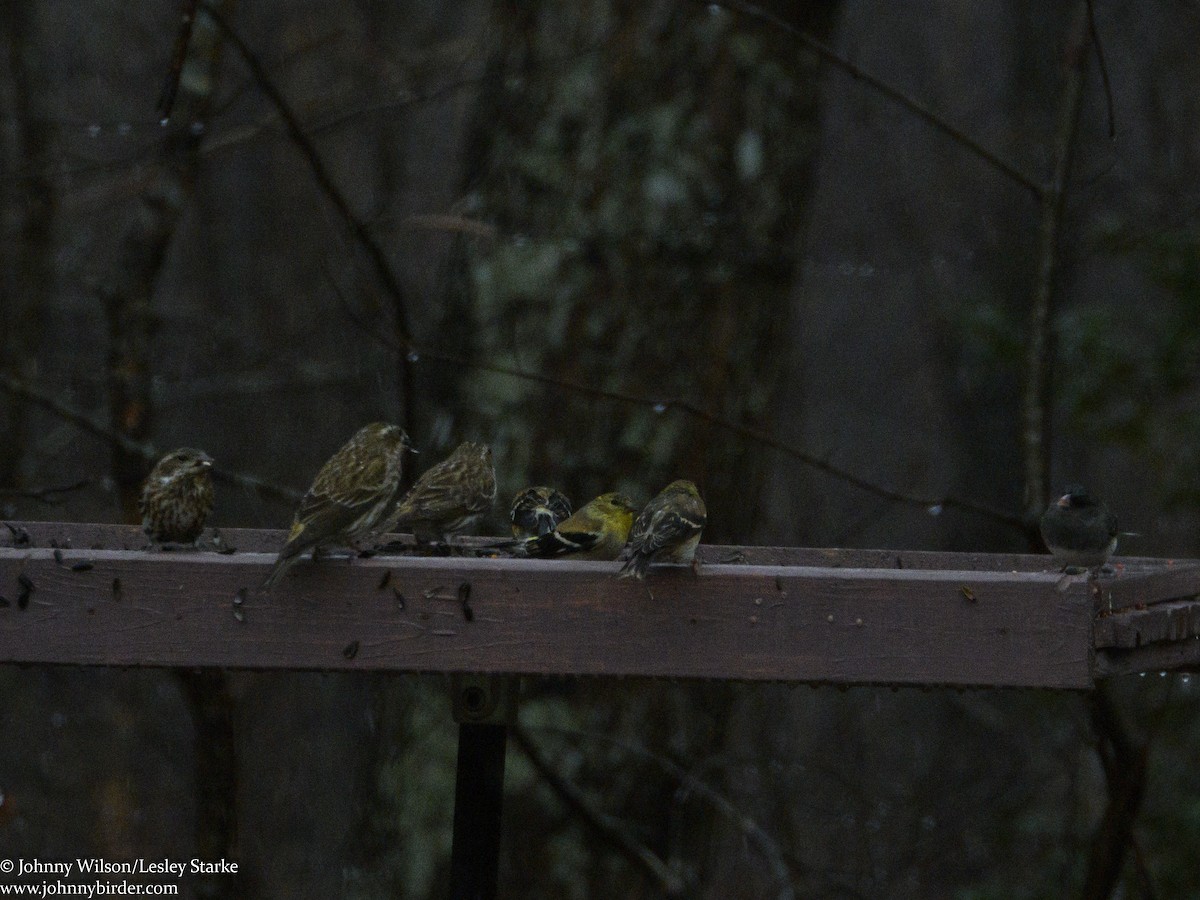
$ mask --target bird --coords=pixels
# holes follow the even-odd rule
[[[142,529],[154,543],[162,544],[173,543],[185,544],[197,541],[213,508],[214,498],[211,476],[212,458],[201,450],[184,447],[169,452],[159,460],[143,483],[139,506],[142,517]]]
[[[586,560],[615,560],[624,548],[636,510],[632,501],[623,494],[611,492],[596,497],[557,525],[555,529],[539,536],[496,544],[495,548],[512,549],[517,556],[541,558],[566,558]]]
[[[419,543],[443,542],[447,534],[463,534],[473,529],[493,507],[497,488],[491,448],[485,444],[463,441],[448,458],[426,471],[391,514],[387,530],[412,531]]]
[[[634,523],[630,536],[631,555],[617,576],[644,579],[651,562],[665,562],[695,565],[695,555],[706,520],[706,507],[695,484],[689,480],[676,480],[668,485],[647,504]]]
[[[1050,504],[1040,520],[1040,529],[1043,540],[1057,562],[1066,567],[1094,568],[1104,565],[1115,550],[1119,533],[1117,520],[1104,503],[1094,497],[1081,485],[1067,485],[1062,496]]]
[[[356,544],[382,532],[394,505],[401,482],[404,452],[412,449],[409,437],[400,426],[377,421],[361,428],[324,464],[299,504],[287,539],[262,587],[269,590],[306,550],[312,549],[315,557],[323,546]]]
[[[513,537],[521,539],[543,535],[554,530],[557,525],[569,517],[573,510],[570,500],[560,492],[547,486],[535,486],[526,488],[515,495],[511,505],[509,516]]]

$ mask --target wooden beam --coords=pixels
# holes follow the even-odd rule
[[[1092,603],[1086,583],[1056,590],[1057,573],[712,564],[699,570],[655,570],[645,584],[614,578],[618,563],[398,556],[302,562],[269,595],[257,593],[273,554],[85,549],[87,528],[69,525],[59,541],[72,549],[24,546],[0,549],[0,593],[10,604],[0,607],[0,661],[135,666],[479,672],[915,684],[998,685],[1082,688],[1091,685]]]

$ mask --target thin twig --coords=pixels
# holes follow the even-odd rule
[[[669,897],[684,896],[685,890],[683,879],[647,847],[633,836],[620,820],[597,809],[579,788],[559,773],[541,751],[525,729],[518,724],[511,729],[514,740],[535,769],[564,804],[601,838],[606,841],[651,878],[663,894]]]
[[[1087,20],[1085,4],[1079,11],[1069,33],[1065,52],[1066,78],[1060,103],[1054,143],[1054,169],[1050,183],[1041,197],[1038,258],[1026,346],[1026,363],[1023,402],[1024,512],[1029,521],[1035,521],[1047,500],[1048,454],[1050,435],[1050,394],[1052,375],[1051,352],[1052,309],[1059,263],[1059,243],[1068,180],[1080,118],[1087,53]]]
[[[86,414],[62,402],[44,390],[22,382],[0,371],[0,390],[40,406],[79,428],[104,439],[112,445],[130,454],[138,456],[149,462],[157,462],[164,452],[149,442],[140,442],[132,439]],[[264,496],[294,504],[302,498],[301,492],[265,481],[259,478],[221,466],[214,466],[213,472],[214,477]]]
[[[922,103],[879,78],[867,72],[816,38],[776,14],[746,0],[717,0],[715,4],[783,29],[823,59],[870,86],[884,96],[902,106],[988,163],[1039,198],[1046,191],[1042,185],[975,139],[948,122]]]
[[[201,0],[202,7],[237,51],[264,95],[274,107],[284,123],[289,136],[305,160],[317,185],[335,209],[370,261],[376,275],[392,302],[397,336],[402,341],[411,342],[411,330],[404,290],[383,249],[371,233],[366,223],[357,216],[346,197],[337,186],[317,149],[306,133],[298,118],[256,54],[226,19],[206,0]],[[412,376],[410,361],[402,355],[399,361],[403,375],[401,389],[405,393],[400,403],[406,414],[406,424],[411,425]]]
[[[49,505],[55,505],[61,502],[60,495],[72,493],[92,485],[94,479],[86,478],[67,485],[28,489],[10,488],[0,488],[0,497],[5,497],[36,500]]]
[[[1092,44],[1095,50],[1101,76],[1106,105],[1109,139],[1115,138],[1115,120],[1113,94],[1106,60],[1095,19],[1094,0],[1087,0],[1087,8],[1089,32]]]
[[[778,844],[767,832],[730,800],[675,762],[646,748],[623,741],[608,734],[592,731],[581,731],[545,726],[536,730],[577,739],[581,737],[601,741],[652,761],[678,782],[680,792],[693,793],[705,800],[730,821],[750,843],[757,844],[777,883],[779,900],[794,900],[795,896],[791,874]]]
[[[326,265],[325,273],[344,312],[354,325],[382,345],[404,356],[414,364],[424,360],[434,360],[461,368],[468,368],[531,382],[579,394],[652,409],[661,414],[675,410],[775,450],[833,478],[887,500],[921,508],[935,515],[946,509],[957,509],[975,514],[1021,531],[1027,531],[1027,522],[1020,515],[975,501],[953,496],[924,496],[895,490],[875,483],[761,430],[723,418],[687,400],[652,398],[489,362],[413,343],[400,344],[378,330],[355,310]]]
[[[171,63],[156,108],[164,122],[170,118],[178,91],[182,70],[185,63],[195,18],[197,0],[181,0],[180,25],[173,48]]]

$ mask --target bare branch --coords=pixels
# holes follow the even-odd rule
[[[532,765],[567,808],[576,814],[596,834],[649,876],[666,897],[680,897],[686,893],[683,879],[646,846],[635,838],[618,819],[594,808],[591,802],[581,790],[558,772],[537,746],[526,730],[518,724],[510,730],[515,741]]]
[[[335,183],[321,156],[303,128],[297,116],[255,53],[225,18],[206,0],[202,0],[202,7],[238,52],[262,92],[279,114],[293,143],[304,158],[319,188],[336,210],[370,261],[376,275],[392,302],[398,340],[411,342],[411,331],[405,296],[398,276],[391,266],[383,249],[373,236],[366,223],[357,216],[346,197]],[[411,424],[411,365],[406,355],[399,360],[403,376],[401,389],[404,393],[401,404],[406,414],[406,423]]]
[[[702,798],[732,823],[746,838],[749,843],[756,844],[767,862],[778,884],[778,897],[782,900],[794,900],[795,892],[792,886],[792,878],[778,843],[760,826],[730,800],[675,762],[646,748],[628,743],[610,735],[591,731],[574,731],[560,728],[544,727],[537,730],[574,738],[585,738],[601,741],[652,761],[679,782],[679,791],[684,794],[693,793]]]
[[[985,161],[1040,199],[1045,190],[1043,186],[960,129],[948,122],[922,103],[879,78],[867,72],[820,41],[776,14],[746,0],[716,0],[717,5],[770,24],[786,31],[823,59],[843,70],[856,79],[864,82],[889,99],[899,104]]]
[[[0,389],[12,396],[34,403],[79,428],[105,440],[111,445],[133,455],[139,456],[148,462],[156,462],[164,452],[149,442],[140,442],[132,439],[86,414],[62,402],[42,389],[29,385],[0,372]],[[229,483],[252,491],[263,496],[293,504],[301,500],[301,492],[265,481],[259,478],[217,465],[213,470],[214,477]]]
[[[1112,89],[1106,60],[1095,19],[1094,0],[1087,0],[1088,25],[1091,42],[1096,52],[1097,60],[1101,76],[1106,105],[1109,139],[1115,138],[1115,119]]]
[[[1066,78],[1060,102],[1054,145],[1054,169],[1050,184],[1041,197],[1038,260],[1026,347],[1026,380],[1023,399],[1024,510],[1028,521],[1035,521],[1047,501],[1048,455],[1051,405],[1050,398],[1052,373],[1051,352],[1052,307],[1059,264],[1059,243],[1067,184],[1081,112],[1088,43],[1086,2],[1080,9],[1070,30],[1065,50]]]
[[[181,0],[180,25],[172,51],[171,62],[156,109],[165,122],[170,117],[178,90],[180,79],[185,62],[195,17],[197,0]]]

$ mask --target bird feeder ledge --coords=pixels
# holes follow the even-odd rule
[[[301,562],[268,594],[257,590],[285,536],[277,530],[232,529],[205,533],[200,551],[149,551],[135,527],[69,523],[11,523],[0,540],[0,661],[18,663],[266,669],[472,672],[511,675],[589,675],[838,683],[1089,688],[1096,679],[1132,671],[1189,668],[1200,662],[1200,562],[1118,558],[1113,576],[1064,584],[1046,556],[902,551],[702,546],[698,573],[686,567],[653,569],[645,583],[615,579],[618,563],[417,556],[410,553]]]

